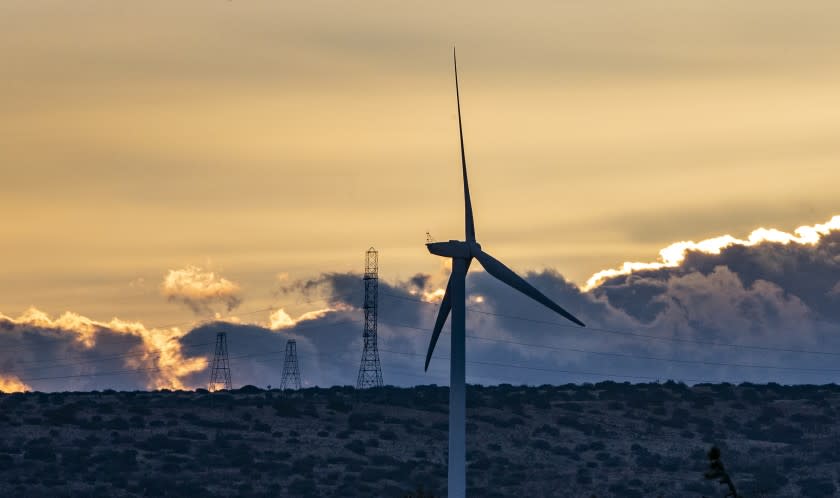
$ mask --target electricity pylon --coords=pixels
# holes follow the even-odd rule
[[[218,390],[220,384],[224,386],[220,389],[232,390],[232,385],[226,337],[226,332],[218,332],[216,340],[215,353],[211,368],[211,374],[208,389],[211,392]]]
[[[357,381],[356,388],[361,389],[372,387],[382,387],[383,381],[377,343],[378,284],[378,252],[372,246],[366,253],[365,273],[363,278],[365,293],[363,306],[364,314],[363,351]]]
[[[296,340],[288,340],[286,344],[284,364],[280,388],[281,390],[292,389],[301,389],[301,382],[297,356],[296,351]]]

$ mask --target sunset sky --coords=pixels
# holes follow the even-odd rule
[[[661,249],[675,242],[730,235],[743,239],[760,226],[791,232],[798,226],[826,223],[839,213],[840,157],[840,5],[835,1],[674,2],[670,1],[562,2],[450,2],[100,1],[59,2],[15,0],[0,2],[0,227],[0,313],[16,318],[32,306],[54,317],[66,311],[106,323],[115,317],[152,326],[188,323],[217,314],[247,320],[249,312],[275,306],[293,317],[331,305],[294,289],[324,273],[361,272],[367,247],[380,249],[381,277],[395,285],[417,274],[446,275],[440,260],[425,251],[425,231],[440,241],[464,236],[451,50],[457,44],[466,148],[478,237],[484,247],[519,272],[553,270],[581,287],[595,273],[629,261],[656,262]],[[189,300],[190,286],[202,278],[210,308]],[[268,311],[253,319],[267,325]]]

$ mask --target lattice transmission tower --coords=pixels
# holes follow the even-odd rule
[[[293,389],[301,389],[301,382],[296,349],[296,340],[288,340],[286,344],[284,364],[281,382],[280,390]]]
[[[216,339],[215,353],[211,368],[210,382],[207,389],[211,392],[221,389],[232,390],[232,384],[226,336],[226,332],[218,332]]]
[[[364,327],[363,338],[364,346],[357,381],[356,388],[361,389],[372,387],[379,387],[383,385],[383,381],[377,343],[378,284],[378,252],[372,247],[366,252],[365,271],[363,279],[365,292],[363,307],[364,315]]]

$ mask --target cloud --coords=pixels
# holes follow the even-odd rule
[[[171,301],[180,303],[185,305],[198,315],[212,315],[216,305],[223,305],[228,312],[238,307],[241,302],[240,294],[241,290],[239,285],[210,271],[205,271],[200,267],[191,265],[183,269],[169,271],[164,278],[161,288],[162,295]]]
[[[206,367],[206,358],[185,358],[182,351],[189,347],[178,340],[185,334],[178,328],[148,328],[141,323],[115,318],[108,322],[100,322],[72,312],[67,312],[54,319],[36,308],[30,308],[19,317],[13,318],[0,313],[0,339],[5,347],[0,352],[0,376],[17,380],[34,386],[40,390],[76,390],[99,389],[103,385],[126,389],[164,388],[179,389],[185,388],[182,377]]]
[[[7,376],[3,375],[0,375],[0,392],[7,393],[12,393],[30,391],[32,390],[30,386],[20,381],[19,377],[12,375]]]
[[[468,308],[467,319],[468,357],[480,362],[468,365],[468,377],[474,382],[581,382],[626,375],[629,380],[659,379],[809,383],[833,382],[834,357],[796,353],[800,350],[840,352],[840,314],[836,305],[836,289],[840,280],[840,216],[827,223],[798,229],[791,234],[772,230],[756,230],[745,240],[723,237],[697,243],[671,245],[664,262],[605,277],[589,291],[579,288],[554,270],[525,273],[526,279],[589,325],[581,330],[482,271],[470,273],[467,280]],[[430,374],[421,370],[444,279],[439,275],[418,275],[406,281],[380,281],[379,340],[386,383],[446,382],[448,342],[448,326],[436,350]],[[348,307],[341,314],[361,325],[362,275],[331,273],[294,283],[289,289]],[[307,343],[311,354],[340,347],[361,352],[359,334],[346,333]],[[350,356],[343,368],[345,383],[359,360]],[[339,373],[332,377],[313,378],[313,382],[342,382]],[[284,330],[307,337],[307,331],[294,326]],[[762,350],[739,345],[771,348]]]
[[[759,228],[750,233],[747,239],[738,239],[730,235],[724,235],[696,242],[692,241],[682,241],[671,244],[660,251],[659,256],[659,261],[646,263],[638,262],[625,262],[618,268],[602,270],[594,274],[587,281],[583,289],[589,290],[599,285],[607,279],[646,270],[656,270],[666,268],[674,268],[680,266],[691,252],[697,252],[712,255],[720,254],[725,248],[734,246],[751,247],[768,243],[807,245],[816,245],[822,237],[836,230],[840,230],[840,216],[834,216],[827,223],[810,226],[799,226],[792,234],[775,229]]]
[[[840,353],[840,309],[837,305],[837,290],[840,283],[840,229],[823,224],[784,235],[771,231],[721,246],[698,243],[663,265],[644,267],[607,277],[590,290],[583,290],[553,269],[521,274],[536,287],[588,324],[579,328],[480,270],[467,276],[467,377],[471,383],[557,384],[608,379],[637,381],[660,380],[804,383],[835,382],[836,355],[802,354],[801,350]],[[121,321],[99,322],[69,312],[54,319],[33,308],[15,320],[0,314],[0,336],[5,344],[22,348],[23,354],[0,351],[0,375],[11,375],[35,388],[72,388],[205,387],[215,333],[227,331],[234,385],[280,385],[286,341],[296,339],[303,384],[325,386],[355,384],[362,348],[364,283],[361,274],[333,272],[295,281],[283,280],[276,309],[251,324],[233,320],[210,322],[186,332],[175,329],[156,329]],[[397,385],[448,384],[449,326],[438,344],[428,372],[422,367],[447,272],[443,266],[440,272],[414,275],[405,280],[379,280],[378,341],[385,383]],[[20,361],[48,361],[60,365],[63,358],[82,356],[92,363],[57,367],[38,376],[96,373],[133,368],[131,375],[30,382],[33,376]],[[292,316],[281,305],[290,298],[300,304],[302,296],[309,299],[311,311]]]
[[[832,295],[840,277],[840,217],[834,217],[830,224],[814,226],[820,229],[809,232],[797,228],[798,242],[785,237],[749,244],[732,244],[710,251],[695,250],[685,252],[673,266],[641,268],[628,273],[606,278],[590,292],[614,303],[620,303],[641,321],[649,322],[662,313],[670,295],[675,292],[674,282],[682,281],[694,274],[708,277],[714,273],[723,274],[723,268],[741,281],[746,290],[771,285],[777,287],[785,298],[796,297],[807,307],[813,320],[840,322],[840,312]],[[698,277],[694,278],[696,292],[711,294]],[[728,287],[717,288],[717,294],[726,292]]]
[[[294,327],[299,323],[316,319],[321,318],[332,312],[338,311],[336,308],[326,308],[307,312],[300,315],[297,319],[293,319],[285,310],[281,308],[271,313],[269,317],[269,328],[272,330],[277,330],[288,329]]]

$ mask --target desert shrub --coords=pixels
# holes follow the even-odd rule
[[[232,446],[228,453],[232,465],[240,468],[252,465],[254,461],[254,457],[251,449],[249,445],[244,443],[239,443]]]
[[[689,481],[682,484],[683,491],[686,491],[694,494],[698,494],[702,496],[714,496],[718,490],[716,486],[707,482],[698,481],[694,482]]]
[[[537,428],[533,431],[532,435],[536,436],[542,434],[544,434],[553,437],[559,437],[559,430],[555,427],[551,426],[547,424],[543,424],[543,425]]]
[[[705,395],[701,395],[693,398],[691,402],[692,408],[700,410],[707,408],[714,405],[714,400],[711,396]]]
[[[639,490],[627,487],[624,483],[617,483],[609,486],[608,490],[616,496],[620,496],[624,498],[643,498],[644,495]]]
[[[604,431],[597,425],[585,422],[577,417],[561,415],[556,418],[556,423],[557,425],[575,429],[586,435],[600,434]]]
[[[415,491],[403,494],[401,498],[437,498],[438,496],[431,492],[425,490],[422,483]],[[486,496],[482,494],[477,496]]]
[[[144,441],[137,442],[135,446],[140,449],[153,452],[162,452],[169,451],[177,453],[188,453],[190,446],[190,441],[188,440],[172,438],[161,434],[156,434],[151,436]]]
[[[301,416],[296,407],[292,402],[285,398],[278,398],[273,402],[272,406],[275,411],[277,416],[290,418],[295,417],[299,417]]]
[[[113,418],[105,420],[102,425],[102,428],[106,429],[115,430],[127,430],[131,427],[128,421],[121,417],[113,417]]]
[[[288,485],[287,490],[290,496],[299,496],[301,497],[318,496],[317,488],[313,479],[299,477],[295,477]]]
[[[60,425],[79,424],[79,420],[77,414],[79,410],[79,405],[75,403],[68,403],[57,408],[45,410],[43,413],[49,424],[54,425]]]
[[[111,403],[99,403],[95,408],[95,412],[102,414],[113,414],[115,411],[114,405]]]
[[[312,455],[308,455],[292,461],[291,470],[293,474],[305,475],[309,476],[317,469],[323,467],[323,460],[320,458]]]
[[[27,460],[35,460],[48,462],[52,462],[56,460],[56,453],[52,447],[45,445],[33,445],[28,447],[24,451],[23,458]]]
[[[348,429],[355,431],[364,431],[375,430],[375,426],[371,424],[369,418],[365,414],[357,413],[351,413],[348,417],[347,421]]]
[[[531,442],[530,446],[536,449],[546,451],[550,450],[551,446],[548,442],[542,439],[536,439],[532,441]]]
[[[559,408],[566,411],[577,412],[583,412],[583,407],[581,404],[577,403],[564,402],[559,404],[558,407]]]
[[[167,434],[171,437],[175,437],[193,440],[203,441],[208,439],[207,435],[203,432],[197,431],[191,431],[184,429],[179,429],[177,430],[170,430]]]
[[[834,484],[830,479],[822,478],[810,478],[796,481],[800,489],[802,496],[809,498],[817,498],[830,496],[834,495],[837,489]]]
[[[762,402],[762,397],[755,389],[751,388],[743,388],[741,391],[741,400],[750,404],[754,404]]]
[[[438,422],[431,424],[430,428],[434,430],[441,431],[448,431],[448,423],[446,422]]]
[[[96,454],[90,459],[90,463],[98,464],[100,472],[105,475],[120,474],[133,471],[137,468],[137,452],[131,449],[120,451],[109,449]]]
[[[253,422],[252,430],[258,432],[270,433],[271,431],[271,426],[268,424],[257,420]]]
[[[397,435],[394,431],[388,430],[384,430],[379,433],[379,435],[380,439],[388,441],[393,441],[398,439]]]
[[[777,419],[782,417],[783,413],[777,408],[771,405],[763,406],[758,416],[754,422],[763,425],[768,425],[774,423]]]
[[[592,483],[592,478],[589,469],[585,468],[578,468],[576,475],[576,483],[583,485],[587,485]]]
[[[347,449],[355,453],[360,454],[364,454],[365,452],[366,446],[364,442],[358,439],[354,439],[343,446]]]
[[[144,404],[139,403],[135,403],[128,407],[128,411],[133,414],[144,416],[147,416],[153,414],[150,408]]]
[[[777,468],[772,462],[759,462],[752,470],[753,477],[757,483],[760,483],[761,488],[764,493],[774,493],[787,484],[788,480]]]
[[[352,406],[341,399],[330,399],[327,403],[326,408],[330,410],[341,413],[347,413],[352,411]]]

